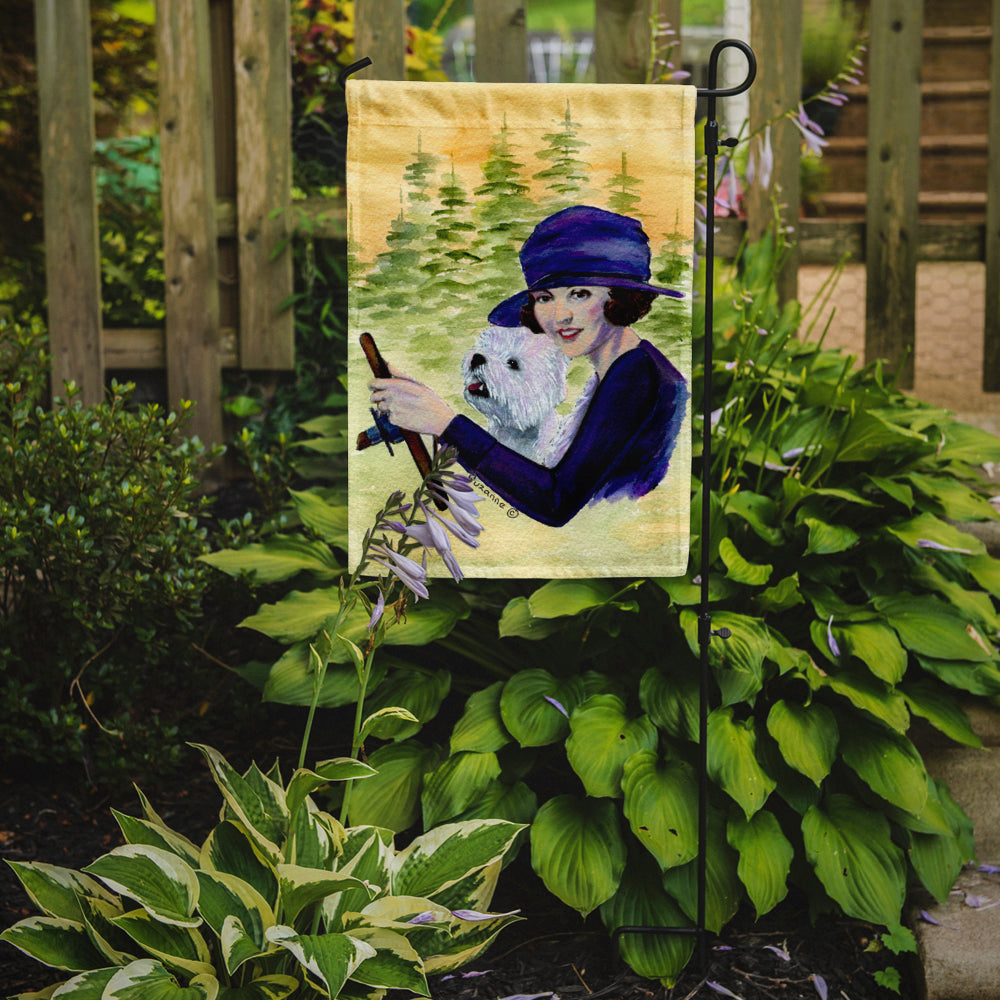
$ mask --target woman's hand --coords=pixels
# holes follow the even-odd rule
[[[402,429],[439,436],[454,417],[454,411],[428,387],[406,376],[394,367],[389,366],[394,378],[372,380],[369,384],[371,403],[380,411],[386,414],[394,424]]]

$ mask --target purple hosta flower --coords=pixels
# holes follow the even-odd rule
[[[828,643],[830,650],[834,657],[841,657],[841,652],[839,646],[834,637],[832,630],[833,615],[831,614],[828,621],[827,634]]]
[[[476,530],[472,531],[460,521],[442,517],[436,511],[431,509],[421,501],[420,507],[424,514],[427,521],[429,522],[435,519],[443,525],[462,542],[472,548],[478,547],[479,543],[476,537],[481,528],[477,521],[473,523]],[[477,518],[478,513],[474,512]]]
[[[441,557],[455,581],[463,580],[463,573],[450,547],[448,536],[437,520],[428,513],[426,523],[409,525],[406,529],[407,536],[418,542],[423,547],[425,559],[428,550],[436,551]]]
[[[740,996],[719,983],[712,981],[706,981],[705,985],[715,992],[728,997],[735,998],[735,1000],[743,1000]]]
[[[530,994],[522,994],[510,995],[500,998],[500,1000],[559,1000],[557,994],[550,992]]]
[[[406,923],[413,925],[417,925],[434,922],[438,919],[433,911],[425,911],[409,919]]]
[[[828,996],[828,988],[824,978],[817,974],[814,974],[810,977],[812,980],[817,993],[822,1000],[827,1000]]]
[[[475,978],[491,974],[494,970],[486,970],[482,971],[472,971],[462,972],[455,974],[449,974],[441,977],[440,982],[444,982],[450,980],[458,978],[465,979]]]
[[[563,715],[568,718],[569,714],[563,705],[559,701],[552,697],[545,695],[543,699],[552,705]]]
[[[977,870],[983,873],[992,874],[996,874],[1000,873],[1000,866],[988,864],[978,865]]]
[[[370,632],[374,630],[378,624],[384,612],[385,604],[384,595],[380,589],[378,592],[378,597],[366,629]]]
[[[926,548],[963,554],[972,555],[972,551],[968,549],[953,547],[942,544],[929,539],[921,538],[917,540],[917,546],[921,548]]]
[[[475,504],[484,499],[473,491],[468,476],[453,475],[450,483],[446,483],[443,478],[435,479],[428,482],[427,487],[428,492],[434,500],[444,502],[457,525],[465,531],[466,535],[475,537],[482,530]]]
[[[520,909],[503,913],[489,913],[465,909],[451,910],[452,915],[462,920],[473,922],[486,921],[499,917],[515,916],[520,913]]]
[[[716,211],[726,214],[734,214],[738,213],[741,194],[738,179],[733,161],[729,158],[723,181],[715,196]]]
[[[427,598],[429,594],[426,585],[426,568],[408,557],[395,551],[383,544],[379,544],[369,547],[369,554],[373,561],[381,565],[387,569],[403,583],[415,596]]]
[[[797,115],[791,117],[792,122],[800,132],[808,151],[818,156],[822,156],[822,149],[829,143],[821,136],[825,135],[822,128],[809,117],[801,103],[800,102]]]
[[[763,134],[755,137],[756,141],[751,143],[747,167],[747,180],[749,184],[758,182],[763,190],[769,189],[774,165],[774,156],[771,141],[771,126],[767,125],[764,130]]]
[[[790,954],[785,948],[772,945],[764,945],[764,949],[772,952],[784,961],[789,963],[790,959]]]

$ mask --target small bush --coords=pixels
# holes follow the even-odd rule
[[[55,765],[81,758],[93,765],[92,776],[141,757],[158,766],[176,751],[175,730],[160,718],[155,698],[176,690],[184,671],[184,659],[207,580],[197,557],[208,549],[198,517],[204,503],[193,498],[207,454],[200,442],[185,435],[186,412],[165,414],[156,406],[129,408],[131,386],[113,384],[105,402],[84,407],[72,383],[51,410],[43,408],[47,362],[41,325],[0,322],[0,449],[6,458],[0,465],[0,735],[8,755]],[[92,738],[98,727],[115,738]]]

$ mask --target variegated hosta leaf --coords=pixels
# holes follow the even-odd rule
[[[114,891],[136,901],[153,917],[159,921],[184,927],[196,927],[202,921],[195,913],[199,889],[197,877],[191,866],[170,851],[145,845],[127,844],[114,849],[85,868],[86,872],[95,875]]]
[[[341,850],[345,836],[344,829],[334,817],[316,808],[311,799],[307,799],[304,804],[295,814],[288,842],[284,845],[287,862],[302,866],[327,870],[337,867],[336,860]]]
[[[551,798],[541,806],[532,825],[530,837],[532,866],[550,892],[585,916],[617,892],[626,861],[626,847],[621,834],[616,803],[606,799],[585,799],[564,795]]]
[[[279,846],[285,837],[289,818],[284,789],[262,774],[254,765],[245,776],[239,775],[217,751],[205,745],[191,744],[206,757],[216,783],[229,809],[246,828],[263,852],[274,863],[280,856]]]
[[[279,974],[262,976],[245,985],[222,988],[217,1000],[284,1000],[296,992],[301,987],[301,981],[295,977]]]
[[[622,773],[626,760],[639,750],[654,750],[658,740],[658,730],[647,715],[631,720],[626,715],[624,702],[615,695],[601,694],[591,696],[573,711],[570,722],[571,734],[566,742],[566,753],[570,764],[590,796],[616,798],[621,796]]]
[[[0,933],[0,941],[5,941],[41,963],[59,969],[70,971],[80,971],[102,967],[107,962],[94,947],[82,923],[63,918],[35,916],[20,921]]]
[[[318,935],[299,935],[289,926],[277,925],[268,929],[266,934],[269,941],[289,951],[312,978],[324,986],[331,997],[337,996],[347,980],[364,961],[375,956],[375,949],[367,943],[343,933],[333,933]]]
[[[77,921],[83,917],[78,897],[85,895],[103,899],[110,903],[116,902],[115,897],[106,890],[102,884],[92,877],[74,870],[40,862],[10,861],[10,866],[34,904],[47,915]]]
[[[325,871],[293,865],[281,864],[277,868],[279,877],[282,909],[285,919],[293,921],[305,907],[319,901],[332,894],[349,889],[361,889],[369,893],[369,899],[376,893],[370,889],[360,879],[334,871]]]
[[[104,994],[104,990],[108,983],[119,970],[120,966],[114,966],[85,972],[73,977],[60,985],[55,991],[50,993],[51,987],[43,993],[21,994],[11,1000],[27,1000],[28,997],[39,998],[51,996],[57,1000],[100,1000]]]
[[[179,969],[190,975],[209,974],[213,972],[210,953],[206,942],[199,932],[191,928],[159,922],[142,909],[137,909],[115,918],[111,921],[147,952],[159,959],[169,967]]]
[[[354,889],[350,888],[325,898],[321,905],[325,930],[345,930],[342,917],[349,912],[359,912],[370,902],[373,892],[386,892],[389,883],[392,849],[391,842],[387,845],[374,827],[352,828],[348,833],[348,840],[338,865],[338,872],[358,879],[367,887]],[[361,842],[352,843],[352,837]]]
[[[436,769],[425,776],[421,801],[425,828],[431,828],[447,820],[452,820],[484,792],[495,784],[500,775],[501,769],[495,753],[461,752],[451,756]]]
[[[369,756],[369,762],[378,772],[375,776],[353,787],[350,802],[350,821],[352,826],[360,825],[382,827],[397,832],[405,831],[418,820],[420,813],[420,793],[425,772],[437,765],[437,752],[414,741],[406,741],[381,747]]]
[[[120,901],[110,903],[103,899],[84,895],[80,900],[84,921],[92,942],[106,958],[106,963],[121,967],[140,957],[134,942],[114,924],[114,919],[122,915],[124,911]]]
[[[850,737],[842,742],[841,753],[844,760],[874,792],[905,811],[914,814],[920,814],[927,800],[928,790],[927,775],[921,757],[907,737],[857,718],[854,723]]]
[[[367,986],[389,989],[403,989],[422,996],[430,996],[421,957],[403,934],[384,928],[359,926],[350,932],[351,937],[365,942],[375,949],[376,954],[364,961],[351,975],[351,979]]]
[[[286,806],[289,814],[294,816],[304,800],[316,790],[334,781],[368,778],[378,773],[373,767],[353,758],[336,758],[317,764],[314,770],[302,768],[296,770],[289,783],[285,796]]]
[[[450,742],[450,750],[452,754],[462,751],[495,752],[510,742],[511,738],[503,724],[500,707],[500,696],[504,685],[502,681],[498,681],[486,688],[476,692],[468,698],[463,714],[455,725]]]
[[[745,894],[737,873],[737,856],[727,842],[725,818],[719,810],[709,809],[707,820],[705,927],[718,934],[735,913]],[[663,887],[676,900],[685,914],[693,921],[697,920],[698,900],[698,859],[667,871],[662,876]]]
[[[818,786],[829,773],[835,760],[839,737],[839,731],[834,713],[826,706],[816,701],[807,706],[784,700],[778,700],[772,706],[766,722],[768,731],[777,743],[787,764],[810,779]]]
[[[197,867],[200,850],[187,838],[163,825],[150,821],[129,816],[112,809],[113,814],[128,844],[143,844],[160,848],[176,855],[193,867]]]
[[[180,986],[174,976],[158,962],[150,959],[141,959],[116,972],[105,987],[101,1000],[216,1000],[219,993],[219,982],[210,974],[196,976],[186,987]]]
[[[662,870],[686,863],[696,856],[698,851],[698,785],[691,766],[679,760],[660,760],[654,750],[646,750],[635,754],[625,763],[622,787],[624,794],[623,810],[634,835],[656,860]]]
[[[227,919],[238,920],[243,937],[248,937],[258,954],[266,950],[264,931],[275,923],[275,916],[270,905],[252,886],[234,876],[218,872],[198,871],[200,894],[198,908],[204,919],[221,940]],[[232,949],[226,949],[227,971],[231,974],[249,956],[241,953],[245,950],[241,944],[240,951],[242,956],[236,964],[230,965],[230,956]],[[230,930],[230,937],[234,935],[234,930]]]
[[[802,824],[806,855],[827,892],[849,916],[883,925],[893,925],[899,922],[905,893],[905,867],[902,850],[892,842],[889,824],[882,814],[843,794],[833,794],[807,812]]]
[[[612,933],[620,927],[637,927],[679,928],[690,927],[692,923],[662,887],[656,865],[651,859],[637,853],[630,858],[618,891],[600,907],[600,914],[605,927]],[[619,954],[637,974],[671,986],[690,959],[694,945],[694,936],[690,934],[671,934],[623,933],[618,940]]]
[[[559,679],[543,669],[529,669],[517,673],[505,683],[500,699],[501,715],[504,726],[522,746],[544,746],[564,738],[569,728],[569,716],[584,697],[583,684],[579,677]]]
[[[731,817],[727,829],[728,842],[739,854],[737,872],[756,910],[758,919],[769,911],[787,895],[787,879],[795,850],[785,836],[774,814],[762,809],[749,820],[741,816]]]
[[[218,871],[233,875],[254,887],[273,908],[277,905],[278,893],[277,875],[271,863],[256,845],[242,825],[229,821],[223,821],[216,826],[201,847],[200,867],[207,871]]]
[[[733,719],[733,706],[713,710],[709,716],[708,725],[707,767],[710,778],[739,804],[748,818],[761,808],[777,784],[760,765],[756,755],[756,742],[755,721],[752,717],[742,722]]]
[[[500,873],[505,859],[500,858],[492,863],[473,872],[435,894],[435,901],[452,910],[467,908],[485,912],[489,909],[497,886]],[[515,839],[519,841],[524,831],[523,827]]]
[[[431,898],[467,876],[502,859],[513,843],[522,826],[501,820],[486,820],[446,824],[419,836],[394,857],[390,891],[394,894],[418,896]]]

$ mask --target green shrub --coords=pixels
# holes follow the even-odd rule
[[[156,695],[183,685],[190,633],[197,619],[208,576],[197,559],[206,549],[205,530],[197,521],[205,502],[193,499],[207,456],[204,446],[184,433],[187,406],[179,414],[165,414],[156,406],[129,409],[130,386],[113,385],[104,403],[83,407],[74,386],[67,385],[67,399],[48,410],[39,405],[47,389],[41,324],[0,323],[0,449],[6,457],[0,465],[0,620],[2,627],[0,734],[8,756],[55,764],[82,758],[97,770],[126,765],[139,756],[174,752],[175,731],[160,723]],[[114,733],[114,739],[92,737],[98,727]]]
[[[194,1000],[253,1000],[313,996],[381,999],[389,988],[428,997],[427,974],[449,971],[475,959],[517,915],[487,912],[503,860],[522,828],[499,820],[452,824],[397,850],[390,831],[364,826],[345,827],[314,804],[310,794],[330,783],[369,778],[373,769],[355,759],[339,758],[296,770],[286,787],[276,765],[265,774],[254,764],[242,775],[211,747],[201,746],[225,803],[219,822],[200,846],[167,826],[142,795],[143,819],[115,813],[126,842],[79,872],[44,863],[15,862],[10,865],[41,912],[6,929],[0,938],[63,974],[59,995],[85,997],[182,997]]]

